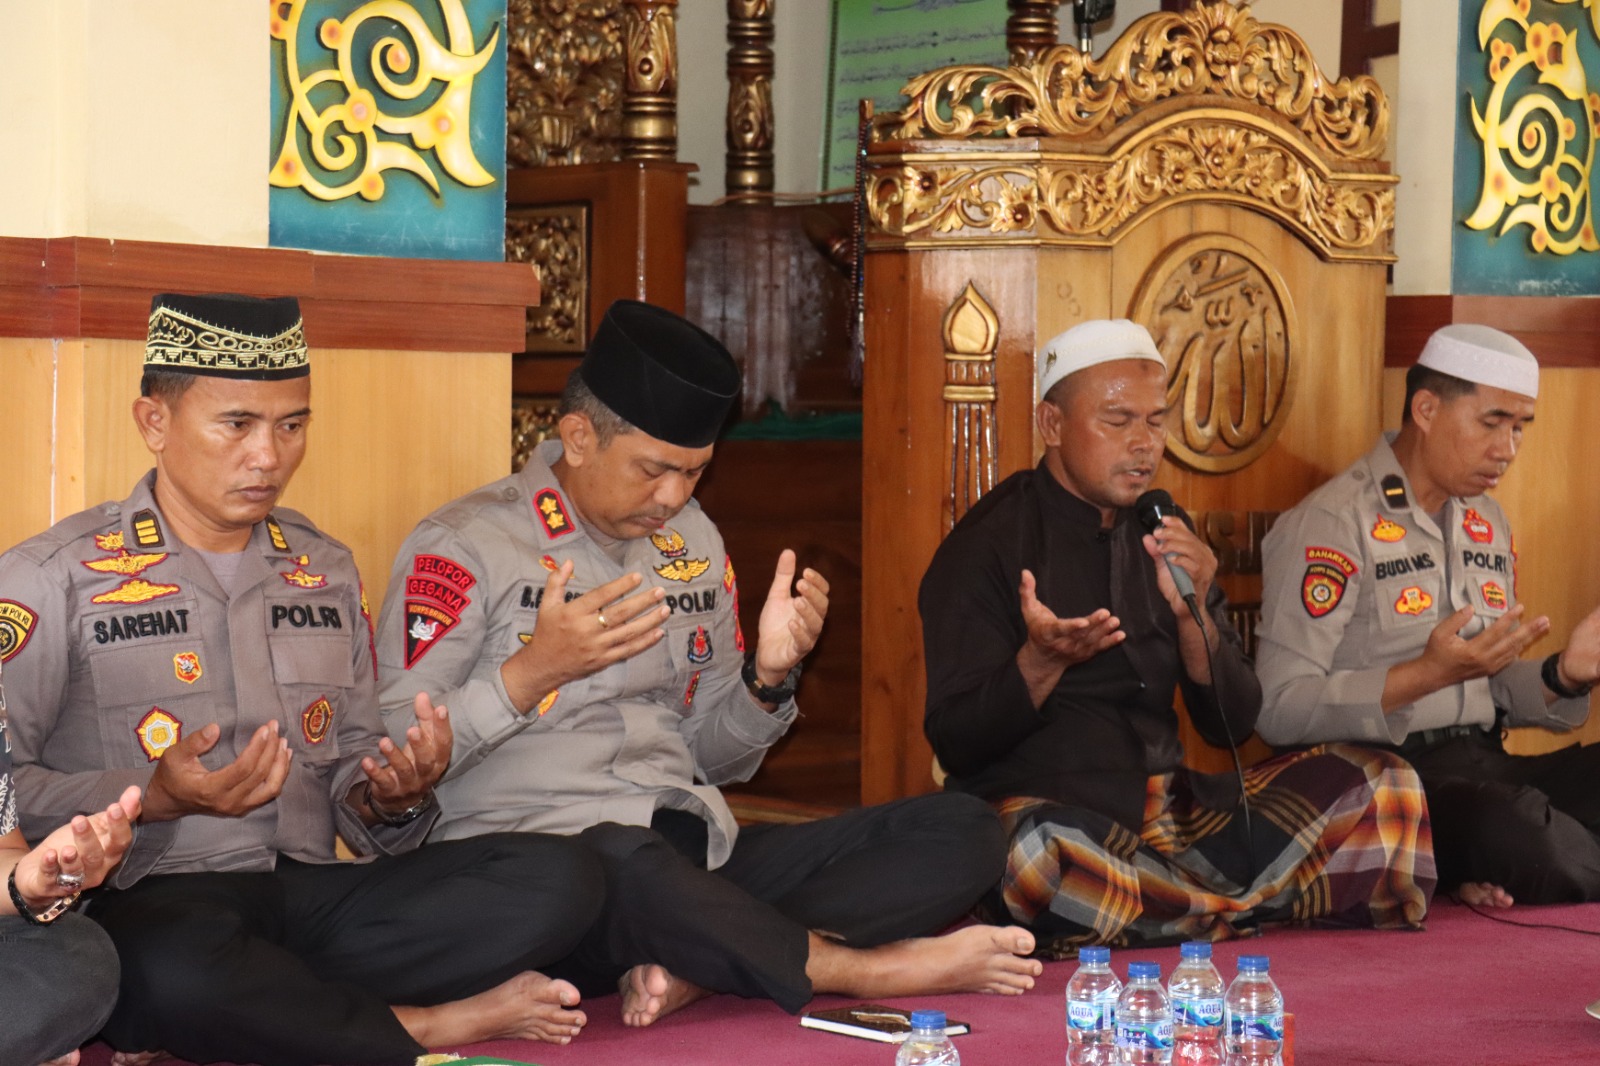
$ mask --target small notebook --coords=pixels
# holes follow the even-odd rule
[[[805,1013],[800,1020],[801,1026],[887,1043],[903,1043],[911,1032],[910,1011],[876,1004],[858,1004],[853,1006]],[[944,1032],[948,1037],[970,1033],[970,1026],[964,1022],[949,1019]]]

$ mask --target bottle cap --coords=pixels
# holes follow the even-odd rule
[[[1085,946],[1078,949],[1078,958],[1081,964],[1102,965],[1109,963],[1110,953],[1108,947],[1100,946]]]
[[[1181,958],[1185,960],[1196,959],[1210,960],[1212,956],[1212,945],[1208,942],[1192,941],[1182,944],[1180,950]]]
[[[1265,956],[1255,956],[1240,956],[1237,961],[1239,971],[1243,973],[1269,973],[1269,959]]]
[[[925,1030],[930,1029],[942,1031],[946,1028],[946,1016],[944,1011],[938,1010],[917,1010],[912,1012],[910,1020],[913,1030]]]
[[[1159,979],[1160,973],[1160,967],[1158,963],[1146,961],[1130,962],[1128,971],[1130,980],[1149,979]]]

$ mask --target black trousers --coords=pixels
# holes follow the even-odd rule
[[[676,975],[712,991],[771,999],[794,1014],[813,996],[806,970],[810,930],[853,947],[869,947],[938,931],[962,916],[999,879],[1005,864],[1005,840],[997,816],[985,802],[964,794],[944,793],[906,799],[805,824],[756,826],[741,830],[730,860],[715,871],[706,871],[704,836],[682,831],[683,821],[668,820],[656,829],[602,823],[578,837],[601,857],[606,873],[606,903],[599,920],[572,957],[550,971],[573,981],[586,996],[613,991],[619,977],[635,964],[659,963]]]
[[[1450,738],[1425,749],[1402,752],[1419,772],[1428,799],[1440,888],[1449,889],[1466,882],[1489,882],[1505,888],[1519,904],[1600,900],[1600,746],[1571,746],[1544,755],[1518,756],[1505,752],[1497,731]]]
[[[430,1006],[482,992],[526,969],[540,969],[572,951],[599,912],[604,888],[600,864],[572,839],[537,834],[499,834],[431,845],[410,853],[359,864],[308,865],[281,858],[271,873],[201,873],[154,876],[95,900],[89,913],[110,935],[122,960],[121,995],[102,1036],[123,1051],[163,1050],[197,1063],[221,1061],[279,1066],[412,1063],[423,1050],[396,1019],[390,1005]]]

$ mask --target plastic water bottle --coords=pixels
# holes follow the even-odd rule
[[[911,1013],[912,1032],[900,1046],[896,1058],[896,1066],[959,1066],[959,1055],[950,1038],[945,1034],[946,1016],[942,1010],[918,1010]]]
[[[1269,974],[1269,960],[1263,956],[1241,956],[1238,960],[1238,973],[1227,991],[1225,999],[1226,1066],[1282,1066],[1281,1052],[1284,1032],[1284,1008],[1283,997]]]
[[[1180,965],[1173,972],[1168,987],[1174,1018],[1174,1048],[1173,1063],[1177,1066],[1223,1066],[1223,1031],[1225,984],[1212,962],[1212,946],[1205,942],[1190,942],[1182,945]]]
[[[1078,952],[1079,967],[1069,981],[1066,990],[1067,1027],[1068,1041],[1067,1066],[1116,1066],[1115,1032],[1116,1007],[1123,985],[1109,967],[1109,949],[1105,947],[1081,947]]]
[[[1116,1012],[1116,1044],[1119,1063],[1125,1066],[1146,1066],[1150,1064],[1170,1065],[1173,1055],[1173,1014],[1167,995],[1161,985],[1159,964],[1152,962],[1134,962],[1129,964],[1129,981],[1121,993]]]

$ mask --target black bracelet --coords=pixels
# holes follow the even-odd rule
[[[798,662],[789,672],[778,686],[768,686],[761,682],[756,672],[754,652],[747,654],[742,671],[742,679],[753,696],[760,702],[780,705],[792,698],[796,690],[801,672],[801,666]]]
[[[1593,683],[1585,684],[1576,689],[1569,688],[1562,683],[1558,667],[1560,652],[1549,655],[1544,661],[1541,668],[1541,679],[1546,688],[1559,697],[1565,699],[1574,699],[1587,696],[1594,687]]]
[[[8,877],[7,886],[11,901],[19,916],[29,924],[37,926],[49,925],[66,913],[79,899],[81,891],[58,899],[42,911],[34,912],[23,898],[16,884],[14,866]]]

